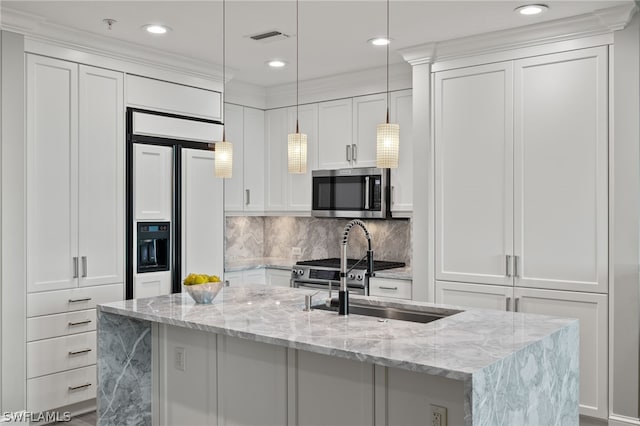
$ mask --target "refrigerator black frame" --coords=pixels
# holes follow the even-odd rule
[[[125,252],[125,300],[133,299],[133,278],[134,274],[133,257],[136,253],[133,249],[133,233],[134,223],[133,200],[133,143],[173,147],[173,180],[172,223],[174,231],[171,244],[173,249],[171,265],[172,277],[172,293],[181,293],[182,233],[182,209],[178,207],[182,206],[182,148],[202,150],[214,150],[213,145],[202,142],[133,134],[133,116],[135,112],[207,123],[223,125],[222,121],[187,116],[137,108],[127,107],[126,112],[126,132],[125,165],[126,170],[125,183],[126,198],[125,202],[126,216],[125,231],[126,235]]]

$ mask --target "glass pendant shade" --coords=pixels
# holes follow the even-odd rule
[[[232,178],[233,148],[233,144],[229,142],[223,140],[215,143],[215,159],[214,163],[215,171],[215,176],[222,178]]]
[[[297,132],[297,133],[288,134],[288,172],[294,174],[303,174],[307,172],[307,134]]]
[[[381,168],[398,168],[399,150],[399,132],[400,134],[399,124],[387,123],[377,125],[376,167]]]

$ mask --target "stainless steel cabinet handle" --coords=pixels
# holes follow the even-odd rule
[[[514,277],[519,277],[519,256],[515,255],[517,256],[514,256]]]
[[[391,186],[391,205],[394,205],[395,203],[395,186]]]
[[[73,278],[78,278],[78,258],[79,257],[75,256],[73,258],[73,270],[74,270],[73,274]]]
[[[68,299],[68,302],[71,303],[81,302],[90,301],[91,299],[91,297],[86,297],[88,298],[72,299]]]
[[[364,194],[365,200],[365,204],[364,206],[365,210],[369,210],[370,206],[370,177],[366,175],[365,180],[365,196]]]
[[[506,275],[507,277],[511,277],[511,255],[506,255]]]
[[[77,355],[86,353],[91,352],[92,349],[88,348],[84,349],[75,351],[68,351],[69,355]]]
[[[83,325],[88,324],[92,322],[91,320],[83,320],[85,321],[72,322],[68,322],[68,326],[72,327],[75,326]]]
[[[245,191],[246,195],[246,199],[245,204],[248,205],[250,204],[250,189],[246,189]]]
[[[356,144],[352,144],[352,157],[354,162],[357,161],[357,146]]]
[[[87,256],[82,256],[82,267],[83,271],[82,273],[82,277],[87,277],[88,272],[87,261]]]
[[[393,287],[379,286],[380,289],[388,290],[392,290],[397,291],[398,289],[398,287],[397,286]]]
[[[519,304],[520,298],[518,297],[515,298],[514,309],[515,307],[514,312],[518,312],[519,310]]]
[[[351,160],[351,145],[346,145],[346,159],[349,163]]]
[[[511,299],[511,297],[506,297],[506,311],[510,311]]]
[[[89,387],[93,384],[89,383],[86,383],[86,384],[75,386],[69,386],[68,389],[69,391],[73,391]]]

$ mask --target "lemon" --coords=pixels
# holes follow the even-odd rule
[[[187,285],[192,285],[194,282],[196,275],[192,273],[191,272],[184,280],[184,284]]]
[[[211,275],[209,276],[208,277],[208,282],[219,282],[221,281],[219,277],[215,275]]]
[[[207,282],[207,278],[201,275],[197,275],[194,280],[193,283],[194,284],[202,284],[206,282]]]

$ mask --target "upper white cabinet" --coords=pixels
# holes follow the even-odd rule
[[[351,153],[351,165],[354,167],[376,167],[377,125],[385,122],[387,107],[387,93],[377,94],[357,97],[353,98],[353,135]]]
[[[127,75],[126,79],[127,89],[127,106],[159,111],[181,115],[197,117],[221,121],[222,103],[221,93],[208,90],[132,75]]]
[[[63,61],[27,54],[27,287],[29,292],[69,288],[77,286],[123,282],[124,195],[123,171],[124,128],[123,77],[120,73],[97,69]]]
[[[435,82],[436,222],[436,279],[443,280],[595,292],[607,292],[607,100],[607,47],[601,47],[542,56],[521,60],[436,73]]]
[[[233,143],[234,154],[233,159],[233,178],[224,180],[225,192],[225,211],[232,214],[241,213],[252,213],[256,214],[264,211],[264,179],[265,161],[264,154],[265,150],[264,133],[264,111],[232,104],[225,104],[225,130],[227,140]]]
[[[412,89],[390,92],[390,122],[399,124],[400,128],[400,137],[399,160],[398,169],[391,169],[391,209],[394,214],[409,213],[413,211],[413,143],[412,134],[413,120]]]
[[[134,144],[133,186],[136,195],[134,206],[134,218],[139,221],[150,220],[157,220],[170,221],[172,217],[172,201],[171,197],[173,184],[172,179],[172,168],[173,148],[168,146],[161,146],[141,144]]]
[[[353,103],[351,98],[339,100],[319,103],[318,108],[319,119],[318,122],[318,169],[335,169],[351,167],[352,163],[353,127]]]
[[[318,104],[300,105],[298,113],[300,132],[307,134],[307,172],[303,174],[290,174],[287,167],[288,143],[288,134],[295,132],[296,118],[296,107],[274,109],[266,112],[265,121],[265,131],[267,139],[265,174],[265,191],[266,195],[265,210],[270,211],[296,212],[304,214],[309,214],[311,210],[311,176],[312,170],[317,168],[318,150]]]

